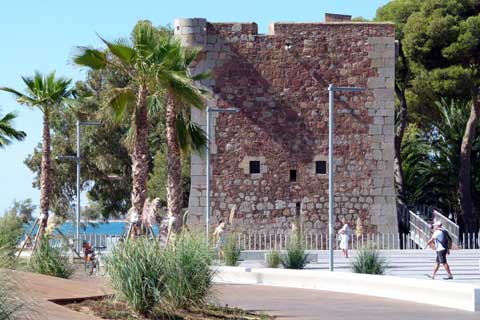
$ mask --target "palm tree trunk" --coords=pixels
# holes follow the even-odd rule
[[[181,169],[181,157],[179,143],[178,143],[176,131],[177,113],[174,100],[172,96],[169,95],[166,108],[166,124],[167,146],[167,199],[168,213],[170,218],[175,218],[172,227],[174,233],[179,231],[182,226],[182,219],[181,215],[182,209],[182,192]]]
[[[138,90],[136,105],[135,128],[135,139],[132,156],[132,190],[131,199],[132,205],[136,210],[140,217],[142,214],[143,208],[147,195],[148,165],[148,122],[147,99],[147,90],[141,85]]]
[[[49,125],[49,115],[48,110],[45,110],[43,118],[42,155],[41,163],[40,186],[41,191],[40,200],[40,214],[45,218],[40,222],[39,233],[38,239],[42,236],[46,229],[49,212],[49,198],[51,191],[51,183],[50,179],[51,167],[51,152],[50,147],[51,141]]]
[[[472,206],[471,173],[471,154],[472,144],[476,136],[476,132],[480,119],[480,104],[478,96],[474,96],[470,112],[470,115],[465,130],[461,146],[460,159],[459,185],[460,203],[463,215],[464,225],[464,231],[470,233],[478,231],[473,213]]]
[[[398,85],[395,85],[395,91],[400,103],[399,117],[400,121],[399,126],[396,133],[394,141],[394,166],[395,182],[397,189],[398,194],[400,201],[405,202],[405,195],[404,176],[402,166],[401,147],[405,130],[407,125],[407,103],[405,93],[405,89],[402,90]]]

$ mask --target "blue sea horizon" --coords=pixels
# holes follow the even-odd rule
[[[128,223],[121,221],[110,221],[108,222],[94,222],[82,223],[80,229],[80,234],[105,234],[113,236],[121,236],[127,232]],[[76,224],[71,221],[67,221],[57,228],[64,234],[67,235],[76,234]],[[155,225],[153,228],[155,234],[158,234],[158,227]],[[27,225],[29,231],[31,224]]]

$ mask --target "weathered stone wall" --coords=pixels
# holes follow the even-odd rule
[[[269,35],[258,35],[256,23],[209,23],[204,19],[176,19],[174,26],[175,34],[180,37],[185,45],[204,48],[202,58],[194,67],[193,72],[211,71],[212,78],[202,83],[213,92],[207,105],[218,108],[239,108],[241,112],[234,114],[214,114],[212,118],[211,145],[212,163],[212,212],[214,221],[227,216],[232,205],[237,207],[237,223],[249,230],[286,230],[294,218],[296,203],[302,203],[301,219],[306,230],[313,229],[326,232],[328,213],[328,175],[315,175],[315,160],[326,160],[328,153],[328,84],[363,87],[369,89],[362,93],[337,93],[335,101],[335,214],[337,228],[343,216],[355,224],[358,217],[363,220],[365,232],[397,232],[393,170],[394,120],[394,28],[392,24],[357,23],[273,23]],[[204,224],[205,202],[205,159],[195,154],[192,158],[192,187],[189,201],[190,223]],[[260,160],[260,174],[249,174],[248,165],[251,160]],[[205,112],[193,111],[192,119],[205,127]],[[297,169],[297,182],[290,182],[291,169]]]

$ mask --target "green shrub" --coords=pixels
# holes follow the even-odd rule
[[[213,264],[214,252],[205,242],[205,238],[193,235],[189,233],[183,233],[176,238],[165,250],[166,277],[165,277],[167,293],[166,305],[174,309],[183,309],[195,307],[200,307],[206,304],[206,300],[212,288],[214,272],[210,267]]]
[[[8,252],[10,256],[14,256],[17,245],[20,241],[24,232],[22,220],[16,216],[12,214],[6,214],[2,217],[0,217],[0,247],[4,252]]]
[[[278,268],[281,263],[281,257],[279,252],[275,250],[271,250],[273,251],[268,252],[266,256],[266,261],[267,267],[272,268]]]
[[[74,272],[73,265],[69,261],[65,248],[62,247],[58,248],[52,246],[50,242],[51,238],[46,235],[42,240],[31,258],[30,265],[32,271],[42,274],[57,277],[68,279]]]
[[[237,241],[237,236],[234,232],[227,237],[223,250],[225,265],[230,266],[237,266],[239,262],[241,252],[241,248]]]
[[[165,314],[180,308],[186,308],[204,305],[211,290],[214,273],[210,268],[213,258],[213,252],[204,239],[186,233],[180,235],[165,248],[160,246],[158,242],[143,238],[121,243],[113,249],[111,255],[106,258],[107,273],[110,277],[112,286],[135,312],[145,315]]]
[[[306,254],[305,249],[301,240],[300,241],[301,237],[293,237],[287,245],[286,252],[282,258],[282,265],[287,269],[304,269],[307,263],[308,254]]]
[[[386,261],[380,257],[377,250],[373,249],[361,249],[358,254],[352,261],[352,268],[353,272],[357,273],[368,274],[383,275],[387,267]]]

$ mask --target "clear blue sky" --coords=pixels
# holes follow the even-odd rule
[[[74,46],[85,45],[100,46],[96,32],[108,39],[127,36],[138,19],[148,19],[158,25],[172,24],[175,17],[202,17],[214,22],[258,22],[260,33],[267,33],[268,23],[276,21],[323,21],[324,12],[347,14],[372,18],[377,8],[389,1],[385,0],[243,0],[239,1],[213,0],[156,1],[152,0],[123,1],[117,0],[88,0],[80,1],[50,0],[35,1],[17,0],[2,2],[0,9],[0,40],[2,44],[0,52],[0,86],[8,86],[18,89],[23,89],[20,75],[30,76],[36,69],[44,73],[55,69],[58,75],[71,77],[75,80],[82,80],[86,73],[71,64],[71,57]],[[6,93],[0,92],[0,107],[3,113],[11,111],[18,111],[19,117],[15,123],[17,128],[26,131],[28,136],[26,140],[8,147],[0,152],[0,215],[10,206],[13,199],[22,200],[30,197],[36,205],[39,201],[39,191],[32,187],[33,175],[23,163],[26,157],[41,140],[41,115],[39,111],[33,111],[17,104],[12,96]]]

